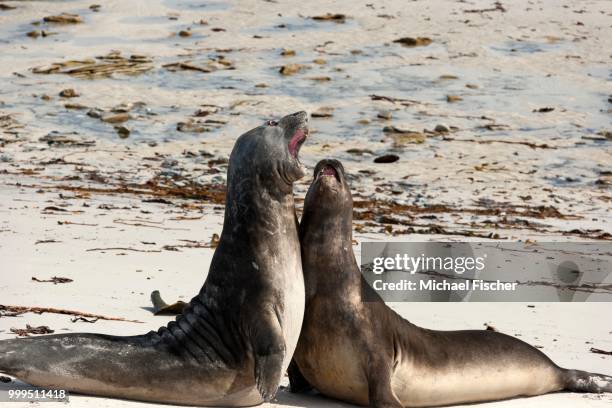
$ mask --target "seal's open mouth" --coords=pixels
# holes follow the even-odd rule
[[[324,177],[335,177],[339,182],[339,176],[336,170],[333,166],[329,165],[324,165],[320,170],[317,175],[317,179]]]
[[[295,133],[291,139],[288,144],[288,148],[291,155],[298,161],[298,154],[301,147],[307,137],[309,132],[308,128],[298,128]]]

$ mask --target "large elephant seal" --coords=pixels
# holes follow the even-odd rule
[[[325,159],[316,166],[313,181],[305,200],[303,217],[300,224],[300,235],[306,294],[306,308],[302,330],[289,373],[292,391],[301,391],[309,384],[325,395],[357,404],[379,407],[422,407],[530,396],[561,390],[584,392],[612,392],[612,377],[559,368],[539,350],[513,337],[492,331],[437,331],[420,328],[405,320],[389,308],[367,284],[360,273],[352,248],[352,199],[341,162]],[[362,290],[369,290],[368,299],[378,299],[374,302],[362,302]]]
[[[194,405],[252,406],[272,398],[289,363],[298,339],[303,317],[305,297],[292,184],[305,174],[298,158],[298,152],[308,133],[306,112],[299,112],[248,131],[237,139],[229,160],[224,225],[208,276],[200,292],[176,319],[157,331],[138,336],[124,337],[79,333],[0,341],[0,371],[37,386],[69,390],[81,393],[167,403]]]

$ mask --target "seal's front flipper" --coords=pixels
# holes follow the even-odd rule
[[[403,408],[403,404],[398,399],[393,391],[391,384],[391,367],[382,361],[374,361],[370,363],[368,375],[368,388],[369,406],[376,408]]]
[[[254,374],[257,387],[264,401],[268,402],[275,396],[283,374],[283,363],[285,356],[285,344],[279,320],[276,313],[269,311],[266,315],[262,316],[257,322],[252,323],[251,334],[252,332],[252,341],[255,363],[255,370]]]
[[[292,359],[290,364],[288,368],[288,374],[290,385],[290,391],[293,393],[301,393],[305,392],[310,391],[313,387],[303,375],[300,370],[295,360],[296,359]]]

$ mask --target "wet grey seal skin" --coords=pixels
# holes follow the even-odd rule
[[[308,133],[306,112],[299,112],[256,128],[239,137],[230,156],[223,230],[204,285],[181,315],[164,327],[144,335],[126,337],[77,333],[0,341],[0,371],[37,386],[64,389],[86,394],[177,404],[197,405],[251,406],[272,399],[293,354],[302,324],[305,297],[292,184],[305,174],[298,158],[298,151]]]
[[[323,160],[315,167],[314,180],[306,196],[300,228],[300,236],[306,293],[306,308],[302,330],[289,372],[292,391],[301,391],[311,386],[327,396],[357,404],[378,407],[419,407],[504,399],[520,396],[529,396],[562,390],[581,392],[612,392],[612,377],[559,368],[539,350],[513,337],[492,331],[437,331],[420,328],[405,320],[387,306],[362,279],[352,248],[352,198],[341,163],[334,160]],[[361,302],[362,284],[371,294],[377,302]]]

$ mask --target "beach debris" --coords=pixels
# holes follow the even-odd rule
[[[321,58],[315,58],[312,62],[318,65],[323,65],[327,64],[327,61],[325,59]]]
[[[86,250],[86,252],[96,252],[119,251],[143,252],[147,253],[158,253],[162,250],[146,250],[134,248],[126,247],[106,247],[104,248],[91,248]],[[154,227],[154,226],[143,224],[132,224],[126,223],[118,222],[116,223],[134,226]],[[160,227],[158,228],[163,229],[167,229]],[[173,228],[167,228],[170,230]]]
[[[182,37],[191,37],[192,33],[191,33],[190,29],[186,29],[188,30],[180,30],[178,33],[179,36]]]
[[[69,13],[62,13],[58,15],[53,15],[44,17],[43,20],[44,22],[58,24],[78,24],[83,22],[82,18],[78,15]]]
[[[311,113],[311,117],[316,118],[328,118],[333,116],[334,108],[332,107],[325,106],[317,109]]]
[[[55,206],[47,206],[40,211],[44,214],[53,214],[57,212],[65,212],[63,213],[69,212],[73,214],[77,214],[82,213],[85,211],[77,210],[72,210],[74,211],[67,210],[63,208]],[[45,240],[41,241],[37,241],[37,243],[39,243],[61,242],[62,241],[49,240]]]
[[[498,332],[498,329],[494,326],[484,322],[485,330],[490,331]]]
[[[371,94],[370,96],[371,100],[376,101],[385,101],[393,103],[399,103],[405,106],[408,106],[422,103],[420,101],[400,98],[381,95]]]
[[[71,322],[73,323],[78,322],[95,323],[100,319],[98,318],[88,319],[84,317],[80,316],[75,316],[77,317],[71,318]]]
[[[153,68],[152,61],[150,57],[142,55],[131,55],[127,58],[121,55],[121,51],[113,51],[106,55],[83,60],[70,60],[51,64],[51,65],[31,68],[31,71],[36,74],[65,74],[80,78],[89,79],[97,79],[110,77],[115,74],[132,75],[137,75],[147,71]]]
[[[463,98],[457,95],[447,95],[446,99],[448,103],[453,103],[458,102],[463,100]]]
[[[293,64],[287,64],[282,66],[279,70],[281,74],[286,76],[291,75],[298,73],[305,68],[303,65],[295,63],[291,63]]]
[[[210,131],[214,130],[214,126],[201,121],[189,118],[186,122],[179,122],[176,129],[181,132],[194,133],[201,133]]]
[[[329,21],[337,23],[344,23],[348,17],[344,14],[338,13],[327,13],[323,15],[312,16],[311,19],[317,21]]]
[[[496,131],[501,130],[510,129],[510,126],[504,124],[494,123],[486,123],[488,124],[481,125],[476,128],[477,129],[483,129],[491,131]]]
[[[12,382],[12,379],[8,377],[4,376],[0,376],[0,382],[4,383],[8,383]]]
[[[131,111],[134,109],[138,109],[142,108],[146,106],[146,103],[141,101],[136,101],[138,102],[122,103],[111,108],[111,112],[118,113],[126,113]]]
[[[455,75],[447,74],[443,74],[438,77],[438,81],[444,81],[455,80],[459,79],[459,77]]]
[[[445,136],[443,140],[446,141],[454,141],[469,142],[483,144],[500,143],[505,144],[524,145],[529,147],[533,149],[539,148],[540,149],[556,149],[557,147],[546,144],[540,144],[532,142],[524,141],[497,140],[486,140],[464,139],[456,139],[451,137]]]
[[[93,11],[94,12],[99,12],[102,6],[99,4],[93,4],[89,6],[89,9]]]
[[[55,332],[47,326],[38,326],[34,327],[27,324],[25,329],[11,328],[10,327],[10,331],[16,334],[21,337],[27,337],[31,334],[50,334]]]
[[[90,226],[98,226],[98,224],[86,223],[75,222],[69,221],[59,221],[58,219],[57,224],[60,225],[71,225]],[[76,199],[76,197],[83,198],[89,198],[89,196],[87,195],[84,195],[80,196],[75,196]],[[100,207],[101,206],[97,207],[100,208]]]
[[[92,108],[87,112],[87,116],[98,119],[100,119],[104,113],[104,112],[102,109],[98,108]]]
[[[113,124],[127,122],[130,118],[130,117],[128,113],[123,112],[121,113],[116,113],[104,114],[100,116],[100,119],[104,122]]]
[[[216,248],[218,245],[220,241],[220,237],[219,234],[215,233],[214,232],[211,238],[210,245],[211,248]]]
[[[154,290],[151,294],[150,298],[153,305],[153,315],[174,315],[181,314],[186,306],[189,305],[185,302],[180,300],[171,304],[167,304],[161,297],[159,290]]]
[[[467,83],[469,84],[465,84],[465,87],[469,89],[479,89],[479,85],[475,84]]]
[[[386,126],[383,128],[383,132],[391,137],[396,147],[400,147],[406,144],[418,144],[426,142],[426,136],[421,132],[415,131],[408,129],[396,126]]]
[[[213,114],[217,113],[219,111],[219,107],[215,105],[202,105],[202,107],[197,110],[193,115],[195,117],[204,117]]]
[[[612,351],[607,351],[600,349],[592,347],[590,348],[590,352],[597,354],[608,355],[612,356]]]
[[[401,147],[407,144],[421,144],[425,142],[427,138],[423,133],[419,132],[415,132],[409,131],[411,132],[399,133],[393,133],[389,135],[392,139],[395,147]]]
[[[428,37],[403,37],[393,41],[394,43],[398,43],[403,45],[404,46],[408,47],[427,46],[431,44],[432,43],[432,39]]]
[[[78,92],[71,88],[69,88],[62,90],[59,94],[60,97],[66,98],[70,98],[79,97],[80,95]]]
[[[553,107],[543,107],[541,108],[533,109],[532,112],[537,113],[546,113],[554,111],[556,109]]]
[[[392,119],[392,112],[389,110],[381,110],[383,111],[379,111],[377,115],[378,118],[388,120]]]
[[[131,132],[127,127],[121,125],[119,126],[115,126],[114,128],[116,131],[119,137],[122,139],[128,138]]]
[[[599,135],[606,138],[608,140],[612,140],[612,130],[601,130],[597,132],[597,135]]]
[[[73,136],[79,134],[76,132],[63,133],[53,130],[46,135],[38,139],[39,142],[46,142],[50,146],[64,146],[77,147],[92,146],[96,144],[96,140],[90,140],[78,139]]]
[[[0,305],[0,315],[6,312],[16,315],[20,315],[26,313],[32,313],[41,314],[45,313],[62,314],[76,316],[81,316],[91,318],[98,318],[102,320],[120,321],[136,323],[142,323],[141,321],[133,320],[117,317],[111,317],[95,314],[63,309],[43,307],[30,307],[24,306],[4,305]]]
[[[399,156],[398,156],[394,154],[384,154],[386,155],[379,156],[374,159],[374,163],[391,163],[395,162],[399,160]]]
[[[316,76],[314,77],[309,77],[305,79],[321,82],[324,82],[331,81],[331,77],[327,76]]]
[[[479,13],[494,12],[498,12],[496,11],[502,12],[502,13],[507,11],[506,9],[501,2],[497,1],[496,1],[491,8],[477,9],[471,9],[463,10],[464,13]]]
[[[96,145],[96,143],[94,140],[87,140],[76,138],[74,137],[79,134],[76,132],[62,133],[57,131],[53,131],[38,139],[41,142],[46,142],[50,146],[84,147]]]
[[[409,129],[397,126],[392,125],[383,127],[383,132],[389,134],[407,134],[420,133]]]
[[[0,111],[0,128],[2,131],[2,133],[9,134],[15,134],[17,129],[23,128],[23,125],[20,125],[18,121],[14,118],[13,114],[3,114]],[[0,143],[9,142],[4,139],[0,139]]]
[[[450,132],[450,130],[448,126],[441,124],[439,124],[435,126],[434,131],[436,133],[446,133]]]
[[[0,3],[0,11],[2,11],[13,10],[17,8],[17,7],[9,5],[4,3]]]
[[[34,30],[26,33],[26,36],[33,38],[43,37],[44,38],[52,35],[56,35],[58,33],[53,32],[49,32],[45,30]],[[16,74],[14,75],[22,75],[20,74],[14,73]]]
[[[203,183],[186,178],[177,173],[176,177],[169,179],[160,175],[156,175],[144,183],[134,184],[123,183],[116,185],[102,187],[88,186],[78,186],[63,184],[56,185],[54,188],[64,191],[70,191],[81,194],[108,194],[112,195],[121,194],[132,194],[141,198],[145,195],[162,198],[169,197],[188,199],[220,205],[225,205],[226,190],[225,185],[219,182]],[[227,163],[227,159],[223,158],[224,162]],[[180,181],[180,185],[175,184]]]
[[[296,54],[295,50],[285,48],[281,50],[280,55],[286,57],[295,56]]]
[[[35,243],[35,245],[49,243],[57,243],[62,242],[52,239],[49,239],[45,240],[37,240]],[[60,209],[62,208],[57,208],[58,210],[62,211],[66,211],[68,210]],[[48,206],[47,208],[49,208]]]
[[[176,72],[180,70],[197,71],[205,73],[209,73],[214,71],[213,67],[207,66],[202,66],[196,65],[187,60],[183,62],[179,62],[167,64],[163,65],[163,67],[172,72]]]
[[[204,63],[195,63],[190,60],[176,62],[163,65],[163,67],[172,72],[175,72],[183,70],[188,71],[197,71],[205,73],[210,73],[219,70],[231,70],[235,69],[234,64],[223,55],[218,55],[220,56],[208,58],[210,59]]]
[[[27,32],[26,35],[27,36],[31,38],[37,38],[42,35],[42,31],[34,30]]]
[[[374,155],[374,152],[368,149],[355,148],[351,148],[351,149],[346,150],[347,153],[358,156],[369,155]]]
[[[67,109],[77,110],[81,110],[88,109],[88,107],[84,105],[77,103],[67,103],[63,106]]]
[[[49,282],[55,284],[55,285],[59,283],[68,283],[73,282],[73,280],[69,278],[53,276],[51,279],[44,280],[39,279],[35,277],[32,277],[31,280],[34,281],[43,283],[44,282]]]

